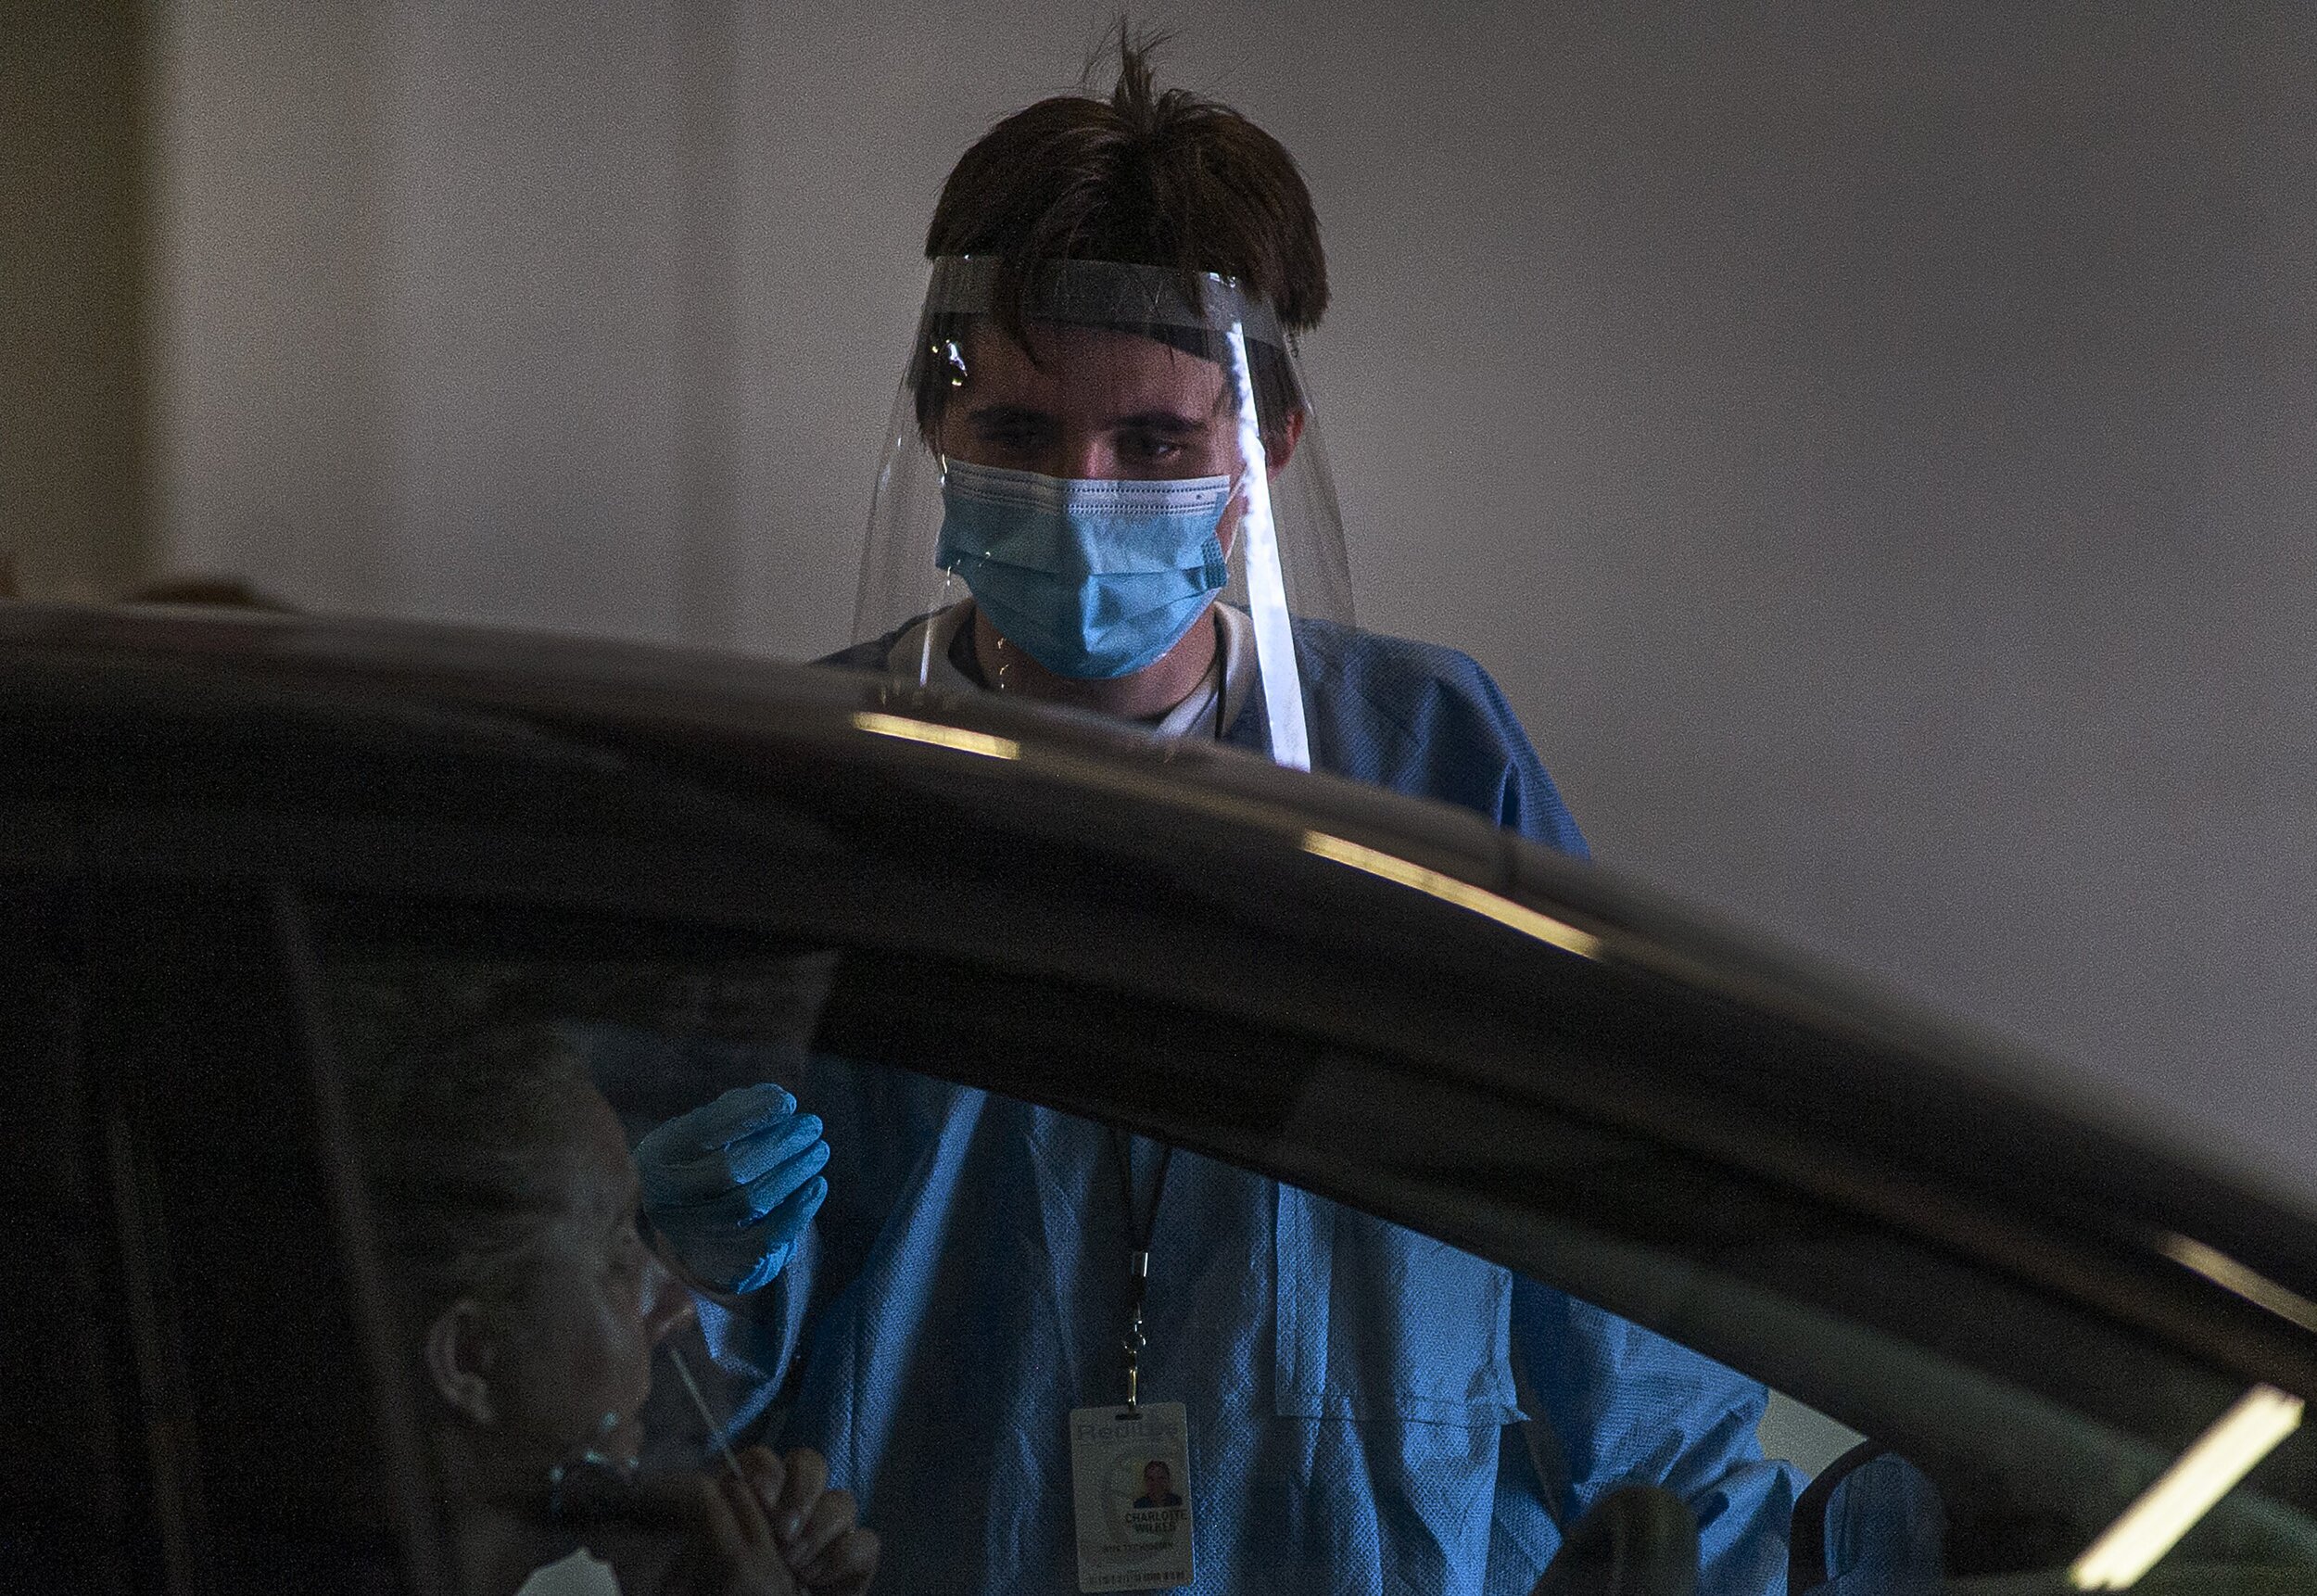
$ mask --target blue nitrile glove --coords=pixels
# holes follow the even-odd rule
[[[644,1136],[635,1150],[645,1213],[698,1282],[736,1295],[755,1291],[775,1277],[828,1194],[828,1183],[818,1173],[830,1157],[817,1116],[797,1113],[794,1096],[775,1084],[729,1089],[709,1104],[664,1123]]]

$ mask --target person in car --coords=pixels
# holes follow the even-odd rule
[[[759,1289],[723,1354],[780,1389],[788,1427],[869,1505],[970,1533],[894,1537],[887,1570],[905,1589],[1066,1590],[1109,1581],[1086,1540],[1081,1414],[1128,1398],[1121,1342],[1133,1343],[1143,1401],[1182,1405],[1198,1590],[1528,1591],[1592,1508],[1624,1486],[1658,1487],[1696,1526],[1702,1591],[1719,1596],[1781,1590],[1796,1475],[1758,1450],[1763,1387],[1548,1286],[1295,1189],[1043,1109],[925,1080],[817,1066],[752,1118],[727,1102],[662,1126],[642,1149],[655,1222],[720,1286]],[[1480,666],[1455,651],[1372,634],[1309,612],[1331,590],[1333,513],[1293,340],[1318,323],[1328,294],[1313,206],[1289,154],[1229,108],[1157,87],[1145,52],[1123,43],[1114,93],[1047,98],[995,124],[949,174],[927,235],[935,268],[881,470],[864,574],[862,616],[882,627],[834,661],[909,685],[1007,693],[1101,712],[1167,736],[1208,738],[1468,808],[1545,845],[1582,855],[1581,836],[1504,699]]]
[[[731,1469],[636,1480],[634,1466],[654,1344],[693,1311],[689,1293],[638,1235],[638,1181],[618,1121],[563,1043],[541,1026],[487,1028],[358,1070],[348,1091],[356,1144],[400,1323],[415,1334],[414,1362],[465,1587],[476,1596],[506,1596],[585,1540],[623,1566],[652,1568],[652,1590],[737,1596],[860,1595],[876,1571],[878,1539],[855,1525],[852,1498],[827,1487],[826,1464],[816,1453],[748,1449]]]

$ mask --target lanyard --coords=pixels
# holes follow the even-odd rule
[[[1125,1416],[1137,1416],[1139,1355],[1146,1346],[1144,1310],[1149,1269],[1149,1249],[1173,1147],[1163,1144],[1147,1210],[1140,1203],[1135,1188],[1129,1137],[1113,1127],[1109,1137],[1117,1160],[1128,1228],[1129,1252],[1130,1319],[1122,1343],[1126,1387]]]

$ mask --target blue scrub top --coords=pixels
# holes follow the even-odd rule
[[[1406,1229],[1192,1154],[1171,1159],[1151,1249],[1142,1398],[1187,1407],[1196,1591],[1492,1592],[1526,1596],[1575,1518],[1617,1485],[1659,1483],[1687,1501],[1701,1527],[1703,1596],[1762,1596],[1784,1587],[1786,1530],[1800,1476],[1758,1450],[1764,1387],[1653,1334]],[[801,1103],[828,1122],[829,1199],[791,1265],[736,1321],[706,1315],[720,1363],[779,1392],[780,1444],[817,1447],[884,1543],[884,1590],[1077,1590],[1067,1420],[1070,1409],[1121,1400],[1128,1225],[1111,1138],[1099,1125],[929,1079],[817,1061],[795,1085]],[[1581,855],[1583,840],[1501,694],[1479,665],[1457,652],[1304,620],[1295,625],[1314,767],[1474,809],[1533,839]],[[1225,741],[1263,750],[1262,704],[1251,696]],[[829,662],[881,670],[891,637]],[[1158,1148],[1133,1142],[1140,1191],[1149,1192]]]

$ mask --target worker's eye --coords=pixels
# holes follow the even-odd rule
[[[1122,459],[1142,464],[1157,464],[1175,460],[1183,454],[1184,446],[1179,438],[1153,431],[1133,431],[1121,436],[1119,444],[1119,452]]]

